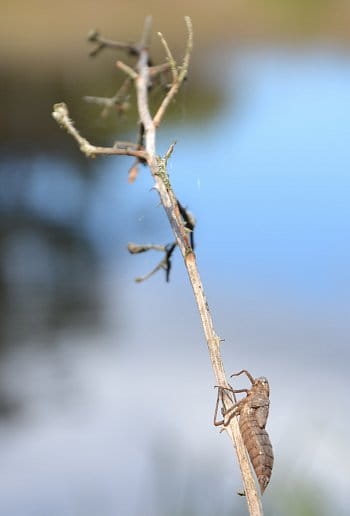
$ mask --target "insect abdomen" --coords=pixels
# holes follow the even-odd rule
[[[272,446],[268,435],[265,429],[260,427],[256,419],[252,414],[248,414],[243,412],[240,417],[239,425],[243,440],[251,461],[259,483],[262,495],[270,480],[273,466],[273,455]]]

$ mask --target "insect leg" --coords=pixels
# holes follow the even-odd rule
[[[219,405],[220,400],[221,398],[222,407],[221,412],[224,417],[227,411],[226,406],[224,401],[223,392],[226,391],[230,393],[233,393],[234,401],[236,404],[236,399],[235,395],[231,386],[229,387],[224,387],[217,385],[213,387],[218,389],[218,393],[216,403],[214,415],[214,425],[217,426],[224,424],[224,419],[220,421],[217,421],[217,416]],[[230,397],[229,395],[226,396],[229,396],[231,402],[233,403],[233,401]]]
[[[220,391],[220,389],[223,391],[227,391],[233,394],[233,395],[237,393],[242,393],[244,392],[248,394],[249,390],[250,389],[233,389],[231,386],[228,388],[216,385],[215,384],[214,388],[218,388]],[[236,398],[234,395],[234,399],[236,403]]]
[[[246,374],[249,379],[253,385],[254,381],[254,378],[252,376],[247,370],[244,369],[242,370],[237,373],[232,374],[231,377],[234,376],[238,376],[242,374],[242,373]]]
[[[223,404],[225,408],[225,412],[223,413],[224,417],[224,426],[227,426],[230,422],[233,417],[239,415],[240,407],[241,409],[242,402],[245,398],[244,399],[237,402],[237,400],[235,394],[241,393],[245,393],[247,394],[247,396],[250,391],[247,389],[234,389],[231,387],[230,391],[233,395],[236,403],[228,409],[227,410],[223,401]],[[229,414],[229,416],[228,420],[225,419],[227,415],[228,414]]]
[[[223,395],[224,391],[225,392],[230,394],[226,394],[232,404],[236,404],[237,406],[237,399],[235,395],[235,394],[239,393],[243,393],[243,392],[247,394],[249,393],[249,389],[233,389],[231,385],[229,384],[228,383],[229,387],[215,386],[213,387],[219,389],[221,396],[221,400],[223,408],[222,409],[222,414],[224,415],[233,407],[230,407],[230,409],[226,409],[225,398]],[[233,396],[233,401],[231,395],[231,393]]]
[[[241,393],[245,393],[247,394],[247,396],[250,391],[247,389],[233,389],[230,385],[230,387],[231,388],[227,389],[229,393],[233,395],[234,402],[235,402],[233,406],[232,406],[228,409],[226,408],[225,401],[223,395],[221,395],[223,408],[222,413],[224,417],[236,406],[238,406],[239,402],[237,402],[237,398],[236,398],[235,394]],[[233,402],[229,395],[230,400],[233,404]],[[230,421],[231,420],[233,416],[231,416],[229,420]],[[223,389],[226,390],[226,388]]]
[[[223,424],[224,426],[228,426],[234,416],[238,416],[240,412],[241,404],[241,402],[238,402],[227,410],[224,414],[224,420]],[[227,416],[228,414],[228,418],[227,420]]]
[[[218,393],[216,403],[214,415],[214,425],[216,426],[220,426],[224,424],[225,420],[225,419],[220,420],[222,421],[217,421],[217,416],[220,400],[221,398],[222,407],[221,411],[223,416],[225,417],[226,413],[231,410],[232,406],[231,408],[227,410],[224,399],[223,393],[226,391],[233,394],[235,404],[233,406],[237,406],[236,398],[233,390],[231,386],[229,387],[224,387],[217,385],[213,387],[218,389]],[[227,395],[232,403],[233,403],[233,401],[229,395],[227,393]]]
[[[218,394],[215,408],[214,419],[214,426],[220,426],[222,425],[227,426],[231,420],[233,416],[237,415],[239,411],[241,402],[237,402],[232,405],[228,410],[226,407],[223,396],[224,391],[228,391],[228,392],[233,394],[235,400],[236,402],[235,392],[247,392],[247,389],[235,391],[231,387],[229,388],[218,386],[214,386],[218,388]],[[224,419],[220,421],[217,421],[217,416],[220,398],[223,406],[222,410],[222,414],[224,417]],[[229,414],[229,418],[227,422],[226,420],[227,414]]]
[[[220,394],[222,394],[219,386],[214,386],[217,387],[218,387],[218,391],[216,403],[213,422],[214,426],[220,426],[224,423],[224,419],[221,421],[217,421],[217,416],[220,399]]]

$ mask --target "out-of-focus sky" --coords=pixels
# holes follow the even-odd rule
[[[214,381],[193,298],[180,257],[176,253],[169,285],[161,273],[138,285],[133,279],[148,272],[161,258],[154,253],[132,256],[126,253],[127,242],[168,244],[173,238],[146,169],[142,169],[134,185],[126,181],[130,158],[85,159],[69,136],[57,127],[49,114],[55,101],[66,101],[80,131],[97,145],[134,138],[137,116],[130,96],[131,109],[123,116],[100,117],[100,109],[83,102],[82,95],[113,96],[122,79],[114,64],[120,53],[107,52],[89,60],[88,30],[96,28],[111,39],[132,40],[138,37],[145,15],[153,13],[155,30],[164,32],[179,59],[185,45],[183,15],[191,14],[195,32],[195,48],[190,76],[158,133],[158,150],[163,154],[174,139],[178,141],[168,169],[177,197],[196,217],[195,243],[198,261],[217,333],[225,339],[222,349],[227,373],[246,368],[255,376],[268,376],[271,387],[271,407],[268,428],[276,455],[272,478],[263,500],[267,515],[346,515],[349,507],[348,445],[349,405],[349,212],[350,63],[348,45],[349,7],[347,1],[217,2],[209,7],[195,1],[173,5],[155,2],[15,2],[1,4],[2,118],[0,140],[0,515],[22,516],[48,514],[67,515],[179,515],[246,514],[245,500],[235,495],[241,484],[230,444],[211,424],[215,400]],[[156,62],[164,58],[155,35],[152,49]],[[160,100],[161,86],[150,92],[153,107]]]

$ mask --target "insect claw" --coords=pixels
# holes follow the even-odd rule
[[[238,496],[246,496],[246,494],[244,490],[238,490],[237,493]]]

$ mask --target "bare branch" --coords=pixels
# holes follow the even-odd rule
[[[182,66],[179,75],[176,71],[176,80],[173,73],[173,83],[170,89],[165,97],[162,102],[153,120],[155,128],[159,127],[161,121],[165,113],[167,108],[172,100],[175,96],[187,75],[190,61],[190,57],[192,52],[193,46],[193,31],[191,19],[187,16],[185,20],[187,26],[188,34],[187,44]]]
[[[140,283],[147,280],[153,275],[157,272],[162,269],[164,269],[164,260],[162,260],[157,266],[148,273],[146,275],[138,277],[135,278],[135,282]]]
[[[154,77],[157,76],[157,75],[167,71],[170,69],[170,65],[168,62],[162,64],[153,66],[149,68],[149,73],[150,77]]]
[[[125,73],[132,79],[134,80],[137,79],[138,75],[136,71],[132,68],[123,62],[121,61],[117,61],[116,64],[117,67]]]
[[[104,108],[101,114],[102,117],[105,117],[112,108],[116,107],[119,113],[123,113],[129,108],[128,97],[127,93],[129,88],[133,81],[129,76],[124,81],[121,86],[117,91],[114,96],[110,97],[83,96],[83,99],[88,103],[99,105],[104,107]]]
[[[170,49],[162,33],[158,31],[158,35],[162,43],[165,50],[170,68],[172,72],[173,80],[175,83],[178,79],[178,74],[176,66],[176,63],[174,59]]]
[[[107,39],[101,36],[97,30],[92,30],[88,36],[88,41],[97,43],[97,46],[91,51],[89,55],[93,57],[97,56],[100,52],[106,48],[125,51],[131,55],[138,56],[140,51],[139,46],[131,43],[120,42]]]
[[[95,146],[91,144],[84,138],[83,138],[75,127],[73,121],[70,119],[68,109],[65,103],[59,103],[54,105],[54,109],[52,115],[61,127],[65,128],[70,135],[78,142],[81,151],[88,157],[94,157],[97,155],[122,155],[133,156],[142,159],[147,159],[148,156],[146,152],[142,150],[135,150],[135,148],[122,148],[114,147],[112,148]]]
[[[166,153],[164,157],[166,163],[167,165],[167,162],[172,154],[175,146],[177,142],[175,140],[170,146]]]
[[[140,245],[132,243],[129,243],[127,247],[129,252],[132,254],[137,254],[141,253],[146,252],[149,250],[154,250],[164,252],[166,251],[166,247],[161,245],[149,244]]]
[[[140,146],[136,143],[125,141],[116,141],[113,146],[114,149],[126,149],[130,150],[131,149],[140,150]]]
[[[180,83],[184,80],[187,75],[189,67],[191,54],[192,54],[193,46],[193,30],[191,18],[188,16],[185,17],[185,22],[187,27],[188,33],[187,45],[180,73],[179,78]]]
[[[128,249],[131,254],[137,254],[153,250],[164,252],[165,254],[164,258],[148,273],[144,276],[135,278],[135,282],[142,282],[148,279],[153,275],[159,270],[164,269],[166,273],[166,280],[168,283],[172,266],[171,259],[173,252],[178,243],[174,242],[165,246],[151,244],[139,245],[131,243],[128,244]]]
[[[152,16],[148,15],[145,20],[143,30],[142,36],[139,47],[140,50],[145,48],[149,49],[151,37],[152,27]]]
[[[84,100],[88,103],[100,105],[106,107],[111,107],[115,105],[116,103],[115,97],[108,97],[88,96],[84,96],[83,99]]]

